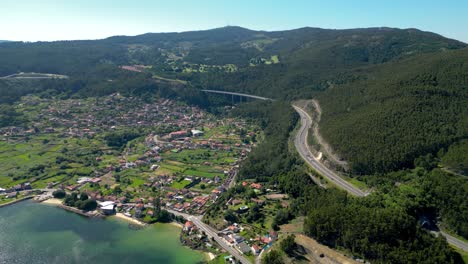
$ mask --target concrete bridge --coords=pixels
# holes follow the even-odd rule
[[[259,96],[247,94],[234,92],[221,91],[217,90],[209,90],[205,89],[200,91],[210,93],[212,93],[229,95],[243,97],[247,98],[251,98],[261,100],[265,100],[274,101],[273,99]]]

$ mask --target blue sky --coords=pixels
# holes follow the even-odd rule
[[[259,30],[282,30],[308,26],[313,27],[344,29],[348,28],[384,26],[404,28],[416,28],[437,33],[452,38],[468,42],[468,0],[405,0],[268,0],[141,0],[2,0],[0,7],[0,39],[32,41],[42,40],[89,39],[103,38],[114,35],[135,35],[150,32],[168,32],[207,29],[231,25],[236,25]]]

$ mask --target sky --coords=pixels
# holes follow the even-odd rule
[[[97,39],[117,35],[136,35],[151,32],[176,32],[209,29],[231,25],[266,31],[293,29],[307,26],[334,29],[377,27],[382,26],[404,28],[415,28],[436,33],[468,43],[468,1],[464,0],[163,0],[0,0],[0,40],[33,41],[42,41],[88,39]]]

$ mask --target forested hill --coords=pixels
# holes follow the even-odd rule
[[[451,145],[455,144],[451,149],[452,158],[457,155],[462,156],[466,145],[457,143],[468,138],[468,48],[459,50],[414,57],[404,60],[382,65],[378,67],[356,70],[354,81],[350,81],[345,84],[331,84],[331,88],[318,96],[323,110],[321,130],[326,139],[352,163],[355,172],[366,174],[412,167],[416,158],[431,153],[434,158],[438,153],[440,159]],[[451,167],[461,171],[467,171],[466,162],[459,159],[458,163],[454,162]]]
[[[175,33],[150,33],[137,36],[116,36],[101,40],[40,42],[33,43],[13,42],[0,43],[0,76],[21,72],[44,72],[70,75],[69,79],[44,81],[0,79],[0,103],[12,103],[24,94],[33,93],[49,96],[59,94],[63,96],[99,96],[117,92],[127,95],[174,94],[171,88],[184,86],[183,95],[188,96],[187,87],[236,91],[289,100],[318,97],[325,111],[322,124],[325,137],[352,163],[355,173],[385,172],[404,167],[411,167],[415,158],[444,149],[450,151],[444,160],[459,171],[465,170],[458,154],[467,144],[450,145],[466,138],[466,111],[467,55],[466,44],[436,34],[415,29],[373,28],[338,30],[310,28],[271,32],[251,30],[239,27],[226,27],[210,30]],[[131,71],[120,69],[124,66],[140,65],[139,69]],[[2,107],[4,113],[10,113],[12,108]],[[203,101],[201,96],[191,96],[194,100]]]
[[[250,30],[238,27],[226,27],[211,30],[176,33],[150,33],[133,37],[117,36],[101,40],[85,41],[67,41],[27,43],[19,42],[9,42],[0,44],[0,76],[22,71],[46,72],[64,74],[73,74],[90,71],[103,65],[114,66],[125,64],[142,64],[154,66],[155,70],[187,79],[199,78],[190,71],[181,71],[182,64],[197,64],[213,66],[232,64],[239,70],[233,76],[248,76],[259,71],[274,72],[279,71],[288,75],[289,83],[294,83],[299,77],[318,76],[341,69],[383,62],[420,53],[465,47],[464,43],[445,38],[439,35],[414,29],[374,28],[341,30],[334,30],[315,28],[304,28],[286,31],[267,32]],[[269,93],[270,89],[264,88],[257,93]]]

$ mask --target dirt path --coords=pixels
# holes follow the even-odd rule
[[[296,243],[304,248],[307,253],[308,254],[303,256],[306,258],[309,263],[328,264],[357,264],[359,263],[350,258],[326,246],[320,244],[315,240],[311,238],[301,234],[296,234]]]
[[[312,126],[313,128],[313,134],[317,141],[321,147],[321,151],[325,152],[326,156],[333,161],[333,163],[337,164],[341,166],[346,169],[348,169],[348,163],[340,158],[333,150],[329,144],[324,140],[320,133],[318,123],[320,122],[321,118],[322,111],[318,101],[314,99],[310,101],[306,103],[308,106],[310,102],[312,103],[316,113],[314,122]]]

